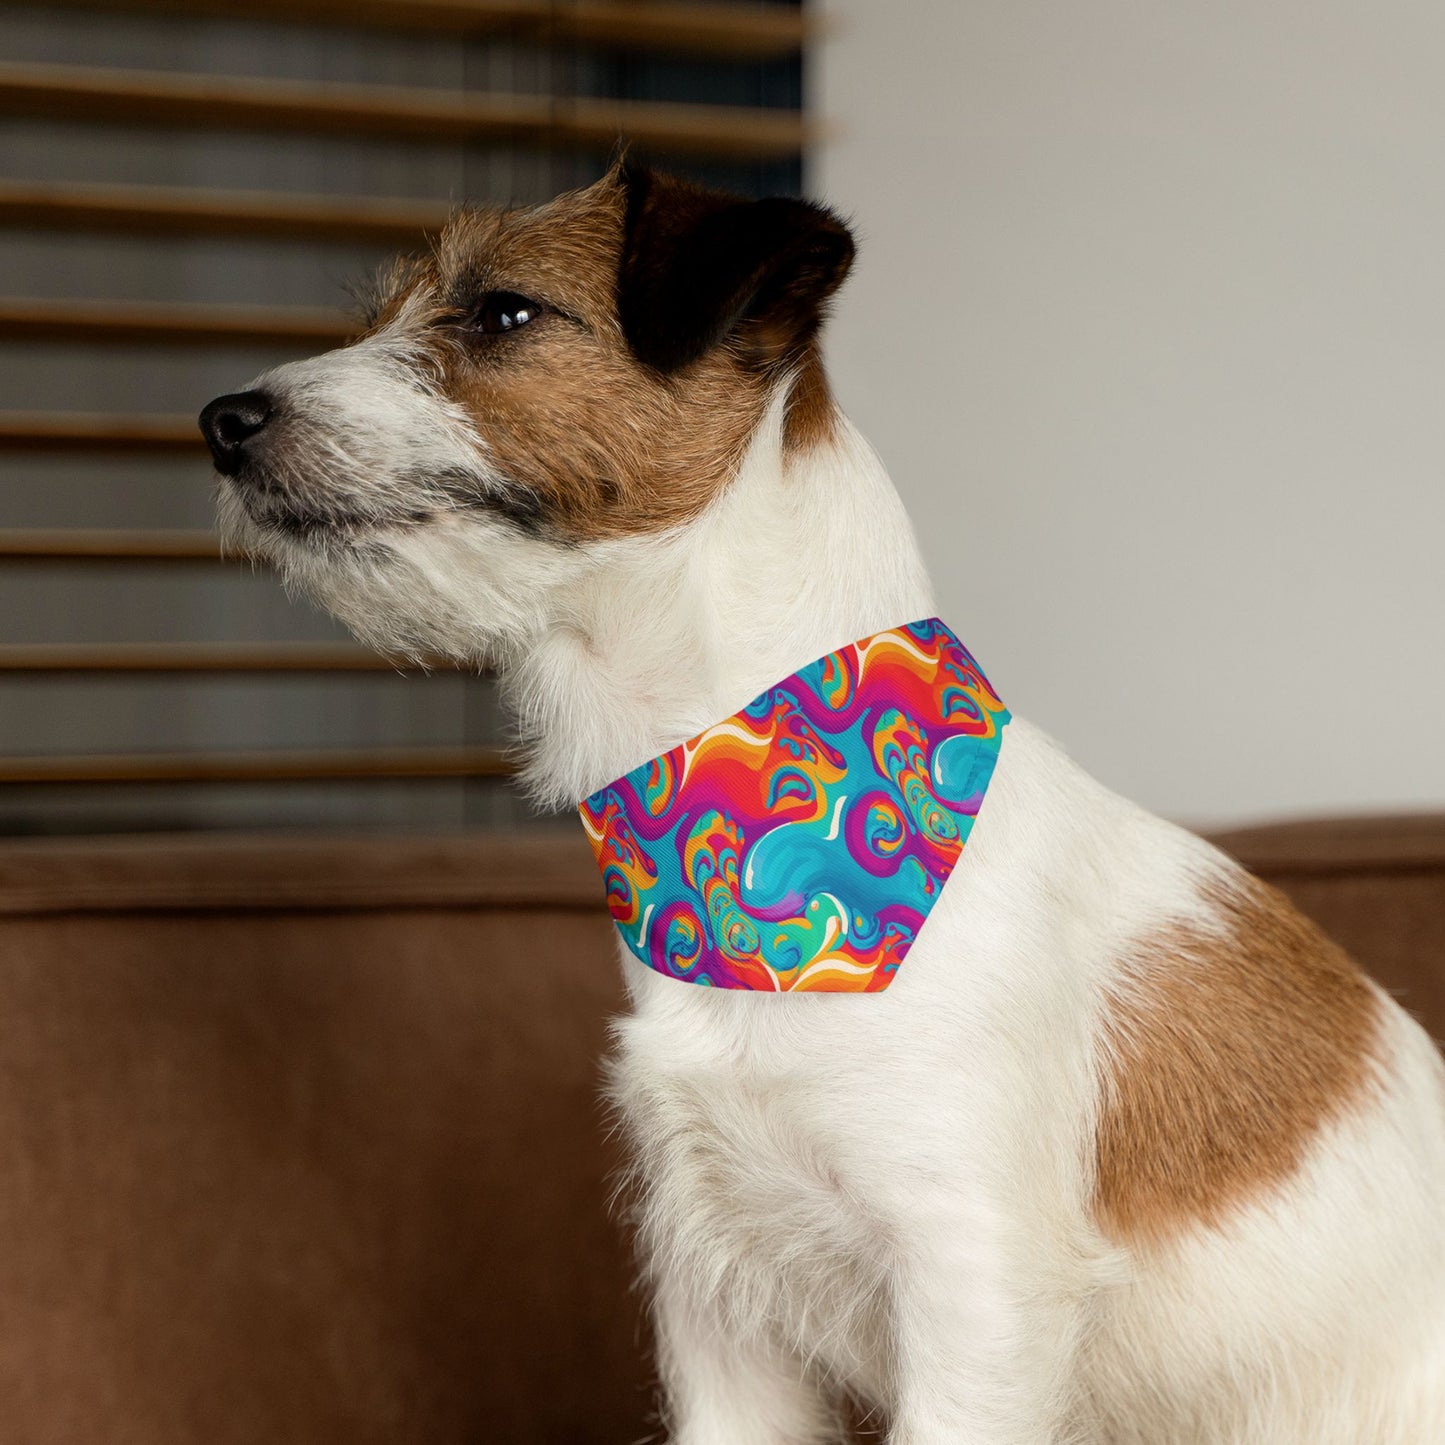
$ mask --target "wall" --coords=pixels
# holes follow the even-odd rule
[[[840,399],[879,446],[910,506],[938,582],[941,603],[1014,708],[1045,726],[1108,784],[1169,815],[1200,823],[1329,811],[1445,806],[1445,679],[1439,638],[1445,611],[1445,109],[1445,9],[1419,4],[1226,0],[1214,6],[827,0],[834,32],[810,74],[811,101],[842,130],[814,163],[809,187],[851,214],[862,237],[861,259],[831,326],[830,359]]]

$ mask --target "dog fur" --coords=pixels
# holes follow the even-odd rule
[[[724,994],[659,977],[621,950],[633,1011],[617,1024],[611,1088],[633,1148],[669,1435],[676,1445],[813,1445],[838,1438],[840,1399],[862,1400],[898,1445],[1415,1445],[1445,1437],[1445,1069],[1423,1031],[1283,900],[1199,839],[1111,795],[1026,721],[1015,719],[963,860],[891,989],[870,997]],[[226,531],[384,651],[494,665],[522,729],[528,785],[545,804],[566,805],[725,716],[777,679],[838,646],[936,610],[908,520],[876,455],[830,401],[815,334],[853,255],[847,229],[827,211],[795,201],[744,202],[621,165],[595,186],[534,210],[459,214],[432,254],[394,274],[361,341],[253,382],[269,419],[226,463],[219,504]],[[537,303],[523,325],[511,297]]]

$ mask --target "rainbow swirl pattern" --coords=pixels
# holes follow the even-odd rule
[[[875,992],[889,985],[958,861],[988,786],[1009,714],[967,650],[941,621],[930,618],[877,634],[825,656],[767,690],[738,713],[601,789],[581,805],[582,820],[602,872],[609,908],[627,946],[643,963],[672,978],[713,987],[770,991]]]

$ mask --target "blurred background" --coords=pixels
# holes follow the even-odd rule
[[[530,821],[504,780],[503,728],[485,679],[401,677],[356,651],[330,622],[212,552],[208,471],[190,420],[201,403],[276,361],[333,345],[351,326],[348,292],[394,250],[414,247],[457,200],[526,204],[596,177],[612,136],[629,130],[666,164],[749,193],[813,191],[845,209],[862,233],[861,259],[831,329],[830,362],[842,400],[881,449],[920,526],[945,608],[1011,696],[1108,782],[1165,814],[1203,825],[1324,811],[1413,808],[1445,802],[1445,682],[1433,654],[1445,603],[1445,422],[1445,215],[1437,76],[1445,19],[1405,5],[1388,23],[1349,4],[1142,10],[830,1],[817,7],[827,36],[808,47],[798,7],[742,5],[725,12],[669,3],[267,5],[110,0],[86,5],[0,6],[0,719],[0,830],[12,833],[309,824],[456,826]],[[830,123],[807,145],[804,52],[810,109]]]
[[[1013,700],[1106,781],[1155,810],[1200,826],[1327,812],[1413,809],[1445,803],[1445,681],[1434,657],[1444,602],[1445,219],[1438,76],[1445,20],[1427,7],[1294,3],[1197,8],[982,6],[907,0],[713,6],[652,0],[370,0],[364,5],[95,0],[0,10],[0,834],[289,826],[509,827],[537,822],[505,781],[504,729],[486,679],[398,676],[272,582],[213,555],[209,472],[191,421],[200,404],[277,361],[334,345],[352,325],[349,291],[394,250],[414,248],[458,200],[526,204],[595,178],[617,133],[636,135],[662,163],[750,194],[807,190],[843,208],[861,232],[861,257],[832,324],[829,361],[841,399],[882,451],[923,535],[944,608]]]
[[[1160,813],[1201,827],[1300,904],[1429,1025],[1445,1034],[1445,566],[1445,11],[1400,0],[1227,0],[1207,5],[944,0],[0,0],[0,1228],[0,1435],[7,1445],[630,1445],[659,1438],[651,1357],[621,1206],[608,1209],[621,1158],[599,1101],[610,1018],[626,1005],[596,870],[573,818],[538,819],[512,788],[505,725],[486,677],[398,674],[264,574],[218,557],[197,410],[273,363],[336,345],[355,324],[348,291],[391,253],[423,245],[456,202],[531,203],[598,176],[620,134],[672,169],[749,194],[806,192],[841,207],[863,243],[826,347],[837,393],[888,462],[932,564],[941,606],[1015,709],[1045,726],[1101,779]]]
[[[597,178],[619,134],[702,180],[757,194],[799,191],[803,165],[802,22],[796,5],[554,4],[538,0],[265,3],[0,4],[0,832],[12,834],[312,825],[440,827],[523,824],[530,814],[509,788],[491,685],[462,675],[404,677],[353,646],[330,620],[284,597],[273,578],[216,558],[209,469],[194,420],[200,406],[272,364],[339,344],[355,322],[350,294],[394,251],[419,248],[457,202],[528,204]]]
[[[1320,813],[1421,809],[1445,804],[1445,671],[1438,663],[1445,597],[1445,11],[1400,0],[1241,0],[1184,5],[825,1],[833,27],[810,68],[809,100],[839,124],[837,138],[810,153],[809,184],[856,218],[864,244],[830,332],[829,365],[843,403],[881,450],[916,520],[946,611],[1013,706],[1050,731],[1103,781],[1163,815],[1205,826]]]

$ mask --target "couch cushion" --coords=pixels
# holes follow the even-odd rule
[[[607,1018],[622,1002],[610,929],[586,847],[567,841],[198,839],[7,844],[0,848],[0,1185],[0,1417],[6,1442],[174,1445],[347,1442],[634,1441],[643,1433],[652,1400],[626,1250],[604,1207],[611,1156],[597,1095]]]

